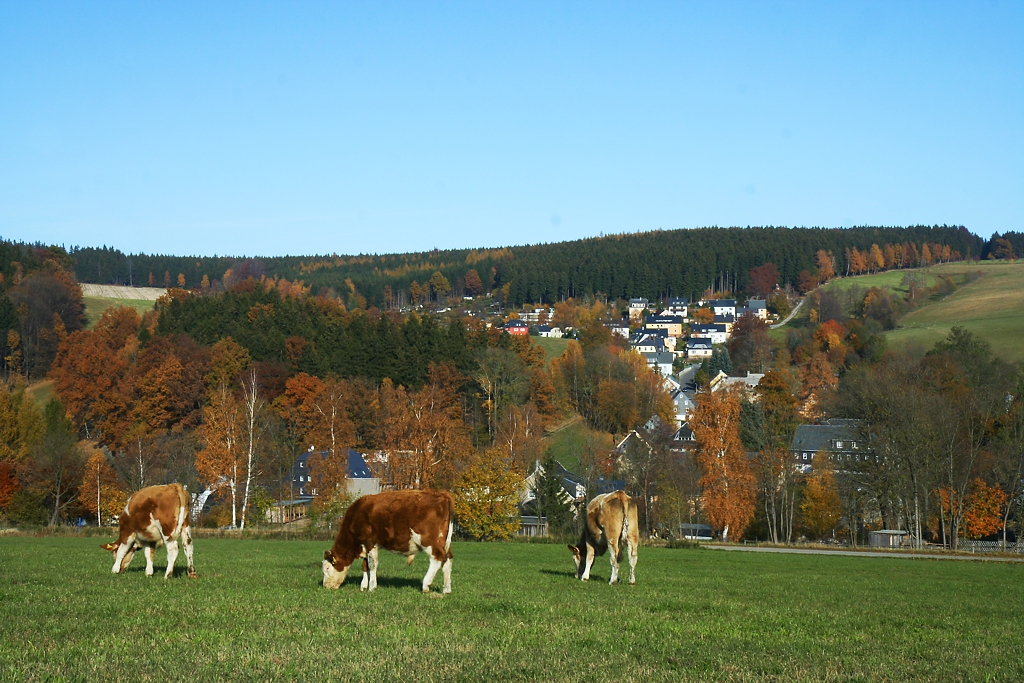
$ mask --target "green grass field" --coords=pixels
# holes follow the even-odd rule
[[[980,271],[984,274],[980,279],[959,289],[948,297],[913,311],[900,320],[898,329],[887,333],[890,348],[907,347],[929,348],[936,342],[946,337],[953,326],[960,325],[991,343],[994,351],[1004,358],[1015,361],[1024,360],[1024,263],[982,262],[968,264],[971,270]],[[942,267],[952,272],[957,264],[950,264]],[[966,269],[966,265],[960,265],[961,272]]]
[[[105,310],[112,307],[123,306],[132,308],[139,312],[140,315],[147,311],[152,310],[154,305],[154,301],[133,299],[123,299],[92,297],[83,297],[87,327],[92,328]]]
[[[563,354],[568,344],[569,339],[538,337],[530,338],[539,345],[545,352],[547,362],[550,363],[551,359],[555,358]]]
[[[125,575],[110,575],[110,555],[100,550],[96,538],[0,537],[0,676],[4,680],[244,681],[287,680],[522,680],[526,681],[835,680],[1021,680],[1024,676],[1024,639],[1021,629],[1023,566],[989,563],[824,556],[804,556],[641,548],[635,586],[607,586],[608,560],[600,557],[594,579],[586,584],[573,580],[568,550],[559,545],[455,543],[452,595],[419,593],[425,556],[408,569],[403,558],[382,555],[379,590],[361,594],[354,576],[337,592],[320,589],[320,559],[327,542],[200,539],[195,542],[198,579],[145,577],[140,556]],[[160,549],[156,563],[159,574],[165,557]]]

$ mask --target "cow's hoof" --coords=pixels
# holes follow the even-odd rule
[[[631,586],[635,585],[635,580],[630,580],[629,583],[630,587]]]
[[[429,587],[425,588],[421,591],[425,594],[429,594],[431,591]]]
[[[190,570],[189,572],[188,570],[188,577],[191,579],[195,579],[197,578],[197,574],[194,570]]]
[[[451,592],[452,592],[450,588],[447,588],[442,591],[443,594],[451,594]]]

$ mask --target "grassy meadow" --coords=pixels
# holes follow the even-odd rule
[[[419,593],[426,557],[407,568],[403,558],[382,554],[379,589],[370,595],[358,592],[358,572],[337,592],[320,588],[320,559],[328,542],[213,539],[196,540],[197,579],[145,577],[140,556],[123,576],[109,574],[110,558],[93,538],[0,536],[0,676],[4,680],[418,680],[669,681],[692,680],[955,680],[1006,681],[1024,678],[1024,641],[1018,621],[1024,605],[1020,590],[1024,566],[994,563],[720,552],[641,548],[636,586],[608,586],[608,559],[600,557],[591,583],[574,581],[568,552],[563,545],[455,543],[452,595]],[[166,563],[161,549],[156,562],[158,575]]]
[[[981,262],[972,264],[951,264],[942,267],[953,272],[954,266],[959,265],[960,272],[968,268],[983,273],[982,277],[940,300],[913,311],[900,320],[899,327],[887,334],[890,347],[913,346],[929,348],[936,342],[946,337],[952,327],[956,325],[963,326],[977,336],[990,342],[995,352],[1006,359],[1017,361],[1024,360],[1024,262],[1009,263],[1001,262]]]
[[[91,329],[99,319],[103,312],[109,308],[121,306],[125,306],[136,310],[141,315],[147,311],[152,310],[155,302],[150,300],[110,298],[106,298],[85,296],[83,299],[85,309],[84,312],[86,319],[87,327]]]

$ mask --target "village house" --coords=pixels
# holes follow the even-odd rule
[[[741,391],[750,398],[757,398],[754,394],[754,390],[764,376],[764,373],[751,373],[748,371],[744,377],[734,377],[728,376],[725,372],[719,371],[718,375],[710,380],[709,386],[712,392],[733,389],[737,389]]]
[[[691,337],[687,342],[685,353],[686,358],[700,360],[710,358],[713,352],[711,339],[700,337]]]
[[[628,325],[620,323],[611,322],[609,323],[605,323],[605,325],[613,335],[618,335],[629,340],[630,334],[630,328]]]
[[[823,420],[820,424],[798,426],[790,447],[790,452],[799,469],[805,472],[811,471],[823,453],[835,467],[843,468],[843,463],[859,462],[870,457],[868,449],[861,431],[861,424],[859,420],[831,418]]]
[[[529,326],[524,320],[511,320],[504,324],[504,329],[508,334],[518,336],[525,336],[529,334]]]
[[[628,309],[630,321],[642,321],[644,311],[648,309],[649,301],[645,298],[634,298],[629,300],[629,309]]]
[[[548,338],[563,338],[563,332],[561,328],[557,327],[551,327],[546,325],[542,325],[537,327],[538,336]]]
[[[712,300],[708,302],[708,306],[715,315],[731,315],[735,317],[736,313],[736,300]]]
[[[673,362],[675,357],[673,353],[668,351],[649,353],[642,353],[648,365],[663,376],[667,376],[671,375],[673,367]]]
[[[760,319],[761,320],[767,320],[767,309],[766,302],[763,300],[751,298],[744,307],[737,310],[736,318],[737,318],[743,315],[751,315]]]
[[[733,327],[735,322],[735,316],[726,314],[714,316],[713,324],[724,325],[727,336],[731,336]]]
[[[306,517],[312,502],[319,493],[311,479],[309,463],[309,458],[317,452],[312,449],[299,455],[293,464],[290,474],[289,499],[276,502],[266,511],[267,522],[280,523],[294,522]],[[367,465],[363,454],[353,449],[339,457],[347,458],[346,494],[353,499],[365,495],[378,493],[381,489],[380,479],[373,476]],[[328,451],[319,452],[321,457],[330,457]]]
[[[690,339],[703,338],[710,339],[712,344],[722,344],[726,342],[728,338],[728,332],[725,325],[715,324],[692,324],[690,328]]]
[[[644,330],[666,330],[669,336],[674,337],[681,337],[683,333],[683,320],[681,316],[670,315],[670,316],[659,315],[657,316],[648,316],[645,321]]]
[[[688,298],[670,298],[667,303],[666,307],[660,314],[664,316],[679,316],[685,320],[688,316]]]

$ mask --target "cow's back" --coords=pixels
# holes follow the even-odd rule
[[[451,494],[445,491],[426,490],[422,491],[387,491],[359,498],[348,509],[339,527],[339,541],[345,536],[350,536],[354,542],[367,547],[378,545],[393,552],[406,552],[415,551],[415,545],[432,547],[439,541],[447,544],[449,528],[454,516],[454,500]]]
[[[188,504],[187,493],[179,483],[146,487],[132,494],[125,506],[128,530],[122,522],[122,532],[136,533],[148,540],[155,541],[159,539],[153,537],[153,520],[158,521],[163,536],[177,535],[183,527],[188,525]]]

